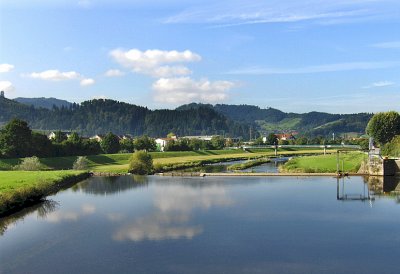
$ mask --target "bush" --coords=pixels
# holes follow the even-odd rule
[[[88,168],[88,161],[86,157],[84,156],[79,156],[75,162],[73,164],[73,169],[76,170],[87,170]]]
[[[134,153],[133,154],[129,163],[129,172],[134,174],[143,175],[152,174],[154,169],[153,164],[152,156],[145,151],[138,151]]]
[[[35,171],[43,169],[43,165],[40,162],[38,157],[34,156],[32,157],[28,157],[23,159],[21,163],[15,167],[16,170],[33,171]]]

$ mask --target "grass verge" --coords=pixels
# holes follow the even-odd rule
[[[86,172],[78,171],[0,171],[0,217],[7,215],[24,207],[35,203],[44,197],[56,192],[65,187],[67,187],[88,177],[90,175]]]
[[[331,154],[329,155],[308,156],[302,157],[294,158],[290,160],[279,168],[281,172],[290,173],[332,173],[336,172],[337,166],[337,154]],[[340,153],[339,168],[341,172],[356,172],[360,169],[361,164],[365,157],[365,154],[360,152],[351,152],[347,153]]]
[[[265,163],[268,163],[272,160],[264,158],[262,159],[258,159],[247,161],[243,163],[238,164],[234,164],[227,167],[228,170],[234,170],[234,171],[238,170],[242,170],[256,166],[257,166],[261,165]]]
[[[250,159],[265,157],[274,157],[274,150],[270,149],[253,149],[249,151],[238,150],[220,150],[198,151],[166,152],[150,152],[156,167],[163,166],[162,171],[170,171],[175,169],[179,169],[198,166],[207,163],[221,162],[233,160]],[[89,170],[96,172],[115,173],[126,173],[128,169],[128,164],[132,153],[124,154],[106,154],[87,156]],[[47,170],[64,170],[71,169],[74,162],[78,156],[71,156],[69,157],[63,157],[41,158],[40,161]],[[323,149],[298,149],[294,150],[290,149],[278,149],[278,156],[288,156],[310,154],[319,154],[323,153]],[[21,159],[0,159],[0,170],[11,170],[12,167],[20,163]],[[329,150],[329,152],[334,152],[337,150]],[[161,168],[157,168],[157,171],[160,172]]]

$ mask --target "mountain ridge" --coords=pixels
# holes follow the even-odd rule
[[[197,103],[182,105],[174,109],[164,109],[150,110],[146,107],[138,106],[133,104],[110,100],[99,99],[86,101],[79,104],[71,103],[68,107],[44,108],[25,105],[2,97],[0,113],[0,123],[4,123],[15,116],[26,120],[37,129],[48,130],[63,129],[68,128],[85,134],[104,133],[111,131],[118,133],[129,133],[134,135],[147,134],[153,136],[163,136],[171,132],[180,135],[222,134],[234,137],[241,136],[245,138],[249,136],[250,128],[253,128],[253,138],[255,130],[264,135],[271,133],[288,132],[298,132],[303,135],[329,135],[333,133],[338,134],[352,132],[362,134],[372,114],[368,113],[342,114],[335,114],[313,111],[306,113],[287,113],[274,108],[268,108],[264,109],[257,106],[244,104],[240,105],[216,104],[216,105]]]

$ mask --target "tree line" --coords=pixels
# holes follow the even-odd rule
[[[234,121],[208,107],[203,106],[196,109],[174,110],[149,110],[148,108],[116,101],[114,100],[102,100],[102,99],[86,101],[80,104],[72,104],[67,107],[58,107],[54,106],[52,110],[41,108],[36,108],[22,104],[6,98],[0,98],[0,122],[8,121],[14,118],[18,118],[28,122],[31,127],[37,130],[72,130],[77,132],[82,135],[88,136],[96,134],[104,134],[111,132],[118,134],[130,134],[134,136],[147,135],[153,137],[166,136],[171,130],[180,136],[191,135],[223,135],[227,137],[241,137],[245,139],[249,138],[249,125]]]
[[[110,132],[105,135],[100,142],[94,139],[81,138],[78,133],[74,132],[68,136],[68,137],[60,131],[55,132],[55,136],[51,141],[46,135],[36,131],[32,131],[27,122],[19,119],[13,119],[0,130],[0,157],[5,158],[14,158],[35,156],[42,157],[72,156],[83,155],[94,155],[104,153],[132,152],[135,150],[146,150],[151,151],[156,150],[155,140],[145,135],[134,139],[121,139],[116,135]]]

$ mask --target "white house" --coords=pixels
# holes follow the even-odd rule
[[[159,138],[155,139],[156,145],[158,150],[160,151],[164,151],[165,146],[169,143],[168,142],[174,141],[177,140],[176,136],[171,137],[173,138]]]

